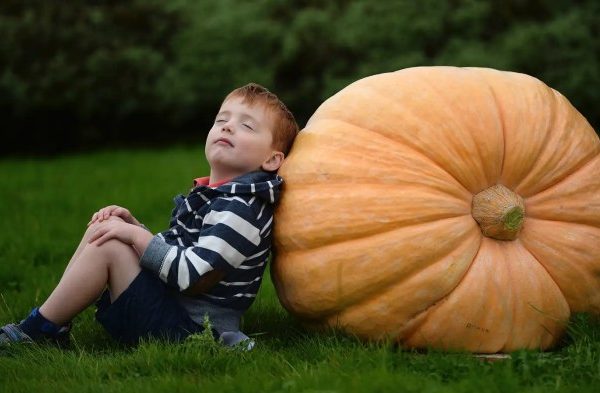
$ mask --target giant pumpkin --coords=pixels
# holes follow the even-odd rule
[[[435,348],[490,353],[511,351],[522,348],[547,349],[558,341],[572,312],[600,312],[600,140],[587,121],[562,95],[531,76],[482,68],[423,67],[372,76],[355,82],[325,101],[308,121],[280,172],[285,181],[283,196],[276,212],[275,255],[272,272],[278,296],[286,309],[310,326],[336,328],[368,340],[392,340],[410,348]]]

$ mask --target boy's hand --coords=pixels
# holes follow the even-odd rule
[[[106,220],[112,216],[116,216],[121,218],[127,223],[135,225],[140,225],[139,221],[130,213],[128,209],[115,205],[110,205],[99,210],[98,212],[94,213],[89,223],[87,224],[88,226],[96,222],[102,222]]]
[[[153,236],[150,232],[134,224],[130,224],[119,220],[109,220],[97,224],[94,231],[87,242],[99,246],[111,239],[117,239],[124,243],[132,246],[137,250],[140,256],[145,251]]]

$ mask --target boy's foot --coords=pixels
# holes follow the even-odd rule
[[[60,347],[65,348],[70,345],[70,333],[72,325],[73,324],[69,323],[60,328],[56,334],[44,336],[43,340],[54,344]]]
[[[242,332],[240,331],[228,331],[222,333],[219,338],[220,342],[229,347],[235,347],[240,349],[244,351],[249,351],[253,349],[255,345],[255,340],[251,339]]]
[[[8,324],[0,328],[0,346],[5,346],[14,343],[24,342],[25,343],[32,343],[33,341],[18,325],[14,324]]]
[[[21,329],[20,325],[11,323],[0,328],[0,346],[6,346],[11,344],[20,343],[49,342],[56,344],[61,347],[65,347],[69,345],[70,341],[70,337],[71,323],[61,327],[57,333],[52,335],[43,335],[39,336],[34,340]]]
[[[65,346],[69,344],[70,336],[71,324],[69,323],[63,326],[59,326],[48,320],[39,312],[39,308],[34,308],[28,316],[18,324],[8,324],[0,328],[0,345],[5,346],[12,343],[25,342],[51,342],[60,346]]]

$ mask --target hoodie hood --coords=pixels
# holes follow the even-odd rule
[[[212,193],[225,194],[239,196],[254,196],[274,205],[279,200],[280,194],[280,190],[283,180],[280,176],[270,173],[262,171],[256,171],[245,174],[233,179],[226,183],[214,188],[202,185],[196,187],[192,191],[202,189],[202,192],[206,194]]]
[[[174,197],[173,201],[175,206],[171,213],[170,227],[176,224],[178,219],[186,220],[185,216],[189,214],[193,216],[208,203],[215,198],[237,196],[247,201],[253,198],[256,198],[272,205],[276,204],[280,197],[280,191],[283,179],[277,175],[261,171],[257,171],[242,175],[214,188],[201,184],[194,187],[190,192],[187,197],[181,194]]]

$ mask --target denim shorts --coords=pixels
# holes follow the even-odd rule
[[[144,338],[152,338],[176,342],[181,341],[191,334],[202,332],[204,328],[192,320],[177,298],[177,293],[151,272],[143,269],[125,291],[111,304],[109,290],[106,290],[97,302],[96,320],[117,340],[127,344],[135,344]],[[214,337],[217,332],[212,332]]]

